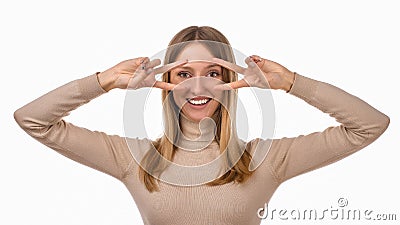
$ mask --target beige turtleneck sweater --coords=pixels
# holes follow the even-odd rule
[[[126,138],[115,135],[110,135],[76,126],[62,119],[71,111],[106,92],[99,85],[96,74],[94,74],[66,84],[46,94],[17,110],[13,115],[21,128],[38,141],[71,159],[112,176],[124,183],[129,190],[141,214],[144,224],[184,225],[191,224],[248,224],[253,225],[261,223],[256,211],[265,205],[281,183],[290,178],[335,162],[363,148],[379,137],[386,129],[389,123],[388,117],[358,98],[332,85],[314,80],[297,74],[293,85],[289,93],[300,98],[336,119],[341,125],[334,127],[330,127],[321,132],[317,132],[292,138],[266,140],[258,138],[249,142],[251,155],[256,142],[267,147],[272,144],[267,156],[246,183],[238,184],[231,183],[218,186],[208,186],[204,185],[189,187],[171,185],[163,182],[160,183],[160,192],[149,193],[145,187],[138,179],[138,166],[129,149],[144,150],[150,148],[148,139]],[[209,162],[219,154],[218,145],[214,140],[206,149],[197,152],[177,151],[174,162],[183,165],[191,165]],[[191,122],[184,118],[181,122],[182,129],[185,136],[192,137],[198,136],[199,132],[198,124]]]

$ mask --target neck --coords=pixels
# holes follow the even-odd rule
[[[218,109],[211,117],[207,117],[198,122],[192,120],[183,114],[181,112],[179,121],[180,127],[180,131],[178,135],[178,144],[177,142],[178,147],[186,150],[193,151],[202,149],[206,147],[211,143],[216,141],[216,136],[218,117]]]

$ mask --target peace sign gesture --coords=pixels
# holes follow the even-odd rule
[[[130,79],[127,86],[128,89],[138,89],[144,87],[155,87],[167,90],[171,90],[176,86],[173,84],[161,81],[157,81],[155,78],[155,75],[164,73],[169,71],[186,63],[187,63],[187,60],[178,61],[158,67],[155,67],[161,64],[161,59],[155,59],[149,62],[146,58],[141,64],[139,68],[135,71],[133,75]]]
[[[244,75],[244,78],[238,81],[233,82],[221,85],[217,88],[224,90],[236,89],[244,87],[255,87],[267,89],[281,89],[287,91],[289,91],[294,80],[294,73],[290,71],[286,68],[279,64],[275,62],[253,55],[254,56],[247,57],[245,61],[248,66],[247,68],[242,67],[233,63],[217,58],[213,58],[212,61],[217,64],[230,70]]]
[[[140,58],[131,59],[123,61],[105,71],[98,74],[98,79],[100,84],[104,90],[108,91],[115,88],[126,89],[138,89],[144,87],[155,87],[167,90],[174,89],[175,85],[168,83],[156,80],[154,75],[164,73],[184,64],[187,63],[187,60],[179,61],[158,67],[155,67],[161,64],[161,61],[158,59],[151,60],[146,57],[138,57]]]

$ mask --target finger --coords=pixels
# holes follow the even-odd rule
[[[215,91],[222,91],[229,90],[233,90],[233,88],[229,85],[231,84],[228,83],[224,84],[216,85],[214,88]]]
[[[245,59],[245,63],[251,68],[257,67],[255,66],[257,65],[252,57],[248,57]]]
[[[129,72],[132,68],[132,70],[136,70],[146,59],[148,57],[139,57],[135,58],[129,59],[123,61],[119,64],[117,65],[122,65],[122,67],[128,69]],[[129,68],[126,68],[127,67]]]
[[[242,67],[233,63],[217,58],[213,58],[211,61],[215,63],[232,71],[242,74],[244,74],[245,70],[246,69]]]
[[[256,63],[261,62],[263,60],[260,56],[256,55],[250,55],[252,56],[248,56]]]
[[[141,57],[133,60],[135,60],[135,65],[137,66],[136,68],[140,66],[140,68],[144,69],[147,62],[148,63],[150,61],[148,57]]]
[[[174,89],[176,85],[174,84],[160,81],[156,81],[154,85],[154,87],[155,87],[166,90],[170,90]]]
[[[139,70],[140,73],[140,70],[145,72],[144,74],[148,75],[152,72],[154,67],[161,64],[161,60],[159,59],[154,59],[150,61],[148,58],[145,58],[141,64]]]
[[[241,80],[229,83],[230,86],[234,89],[236,89],[244,87],[249,87],[249,84],[243,79],[241,79]]]
[[[218,85],[214,88],[217,90],[229,90],[236,89],[244,87],[249,87],[249,84],[243,79],[241,80],[229,83],[221,84],[222,85]]]
[[[148,57],[140,57],[133,59],[135,61],[135,65],[138,66],[139,66],[146,61],[150,60],[149,59]]]
[[[269,60],[262,58],[261,57],[256,55],[251,55],[253,56],[250,56],[255,62],[259,67],[260,68],[262,69],[265,63],[269,61]]]
[[[189,61],[187,60],[181,60],[168,64],[165,65],[154,69],[153,74],[159,74],[167,72],[175,68],[185,64]]]
[[[161,60],[159,59],[154,59],[150,61],[146,63],[145,61],[144,65],[145,63],[145,69],[153,68],[161,64]]]

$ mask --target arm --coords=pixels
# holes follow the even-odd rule
[[[101,73],[97,73],[87,77],[70,82],[46,94],[17,110],[14,114],[15,119],[22,129],[34,138],[45,145],[55,150],[59,153],[75,161],[110,175],[120,180],[126,176],[135,160],[132,155],[128,147],[125,139],[116,135],[108,135],[103,132],[95,131],[91,131],[85,128],[76,126],[63,120],[63,117],[68,115],[71,111],[97,97],[115,88],[125,89],[129,87],[137,89],[143,87],[154,87],[170,89],[174,88],[173,84],[157,81],[154,76],[159,73],[163,73],[185,63],[185,61],[181,62],[177,62],[155,68],[161,62],[158,60],[151,60],[142,57],[134,59],[126,60],[116,65]],[[129,140],[129,146],[141,150],[148,148],[151,141],[147,139],[142,139],[134,138]],[[147,70],[136,70],[140,66],[144,66]]]
[[[379,137],[386,129],[389,123],[389,118],[362,100],[332,85],[318,81],[296,74],[293,86],[287,92],[302,99],[313,106],[335,118],[340,124],[339,126],[326,128],[323,132],[317,132],[292,138],[285,138],[274,140],[267,157],[268,162],[271,166],[271,170],[279,183],[298,175],[322,167],[339,160],[363,148],[371,143]]]
[[[249,68],[244,68],[232,63],[219,59],[214,59],[215,63],[238,73],[244,74],[244,79],[221,85],[221,89],[234,89],[249,86],[270,89],[282,90],[302,99],[313,106],[335,118],[341,125],[327,128],[322,132],[317,132],[307,135],[303,135],[293,138],[285,138],[273,140],[265,140],[258,138],[250,142],[251,154],[259,154],[256,149],[270,147],[266,159],[265,164],[279,183],[298,175],[324,166],[339,160],[367,146],[379,137],[387,129],[389,122],[389,118],[362,100],[332,85],[311,79],[292,72],[278,63],[253,55],[246,59]]]
[[[125,143],[125,139],[115,135],[108,135],[102,132],[88,130],[74,125],[63,120],[63,117],[68,115],[71,111],[106,92],[99,84],[96,73],[87,77],[70,82],[42,96],[19,109],[14,114],[15,119],[22,129],[34,138],[43,144],[53,149],[59,153],[75,161],[110,175],[118,179],[122,179],[129,168],[129,166],[133,159]]]

